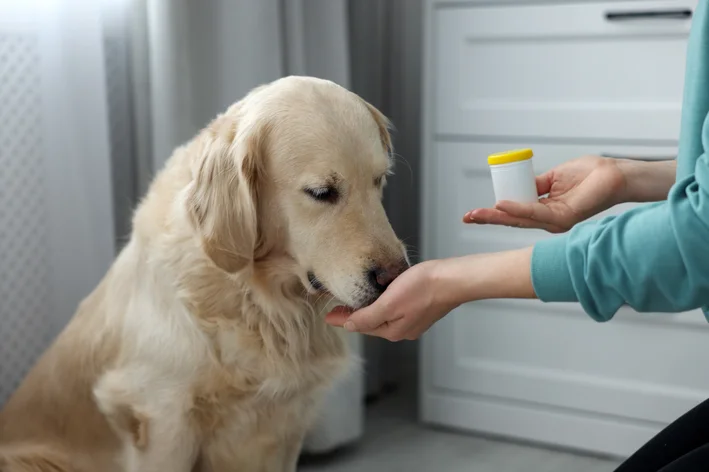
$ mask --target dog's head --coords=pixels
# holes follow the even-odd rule
[[[328,292],[341,302],[355,308],[367,305],[376,299],[391,281],[409,267],[405,248],[393,232],[382,205],[382,193],[391,165],[391,144],[386,118],[375,108],[352,93],[330,82],[317,79],[290,77],[256,89],[212,123],[202,137],[187,200],[188,210],[203,242],[204,252],[224,271],[235,273],[249,268],[272,257],[287,257],[293,260],[294,274],[311,293]]]

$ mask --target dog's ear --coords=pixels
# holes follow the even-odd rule
[[[217,266],[229,273],[233,273],[248,267],[253,261],[259,237],[257,207],[258,187],[262,174],[264,143],[264,131],[262,126],[250,126],[242,131],[232,117],[223,116],[218,118],[203,132],[205,140],[201,149],[198,169],[193,177],[187,200],[188,211],[194,226],[200,234],[204,251]]]
[[[391,140],[390,130],[393,128],[390,120],[375,107],[366,101],[362,100],[373,118],[379,129],[380,138],[383,146],[388,155],[393,152],[392,138]]]

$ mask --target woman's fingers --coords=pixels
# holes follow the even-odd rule
[[[478,208],[480,209],[475,209],[467,213],[463,218],[463,223],[490,224],[504,224],[511,217],[503,212],[494,208]]]
[[[326,323],[336,327],[343,327],[348,330],[358,332],[362,334],[381,337],[393,341],[398,341],[404,339],[404,335],[401,332],[405,327],[401,325],[401,317],[394,319],[389,319],[391,315],[385,310],[380,309],[375,306],[371,306],[355,311],[349,307],[339,306],[335,307],[326,315],[325,319]]]
[[[380,298],[371,305],[353,312],[342,326],[349,331],[364,332],[371,332],[391,321],[392,315],[386,304]]]
[[[352,324],[347,326],[347,330],[356,331],[362,334],[381,337],[393,341],[398,341],[403,338],[397,333],[395,328],[387,320],[377,326],[372,326],[379,321],[366,320],[364,323],[361,319],[350,321],[352,310],[346,309],[341,309],[341,307],[337,307],[327,314],[325,318],[326,323],[336,327],[344,327],[349,320]]]
[[[500,208],[485,208],[473,210],[466,214],[463,220],[464,223],[481,224],[489,224],[506,226],[518,228],[533,229],[542,229],[554,233],[560,232],[560,228],[555,225],[542,221],[538,221],[534,219],[515,215],[509,213]]]
[[[484,208],[480,209],[476,209],[466,214],[463,220],[464,223],[487,224],[500,225],[518,227],[526,227],[536,223],[532,220],[518,217],[509,214],[496,208]]]
[[[326,315],[325,320],[330,325],[338,327],[342,327],[348,319],[351,313],[351,311],[339,309],[338,307]]]
[[[495,206],[496,209],[515,217],[533,220],[541,223],[558,225],[559,215],[556,215],[553,209],[541,202],[528,204],[510,201],[500,201]]]
[[[513,217],[535,221],[538,225],[551,232],[562,232],[567,230],[577,222],[572,221],[573,217],[569,212],[559,212],[559,205],[549,205],[550,200],[546,199],[541,199],[538,203],[526,204],[509,201],[502,201],[497,203],[495,207],[498,210],[508,214]]]

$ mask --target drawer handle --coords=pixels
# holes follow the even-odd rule
[[[688,9],[671,9],[669,10],[659,10],[637,11],[627,11],[623,12],[615,11],[606,12],[605,16],[607,21],[622,21],[637,20],[660,19],[669,19],[684,20],[692,18],[692,10]]]
[[[601,153],[601,157],[616,159],[625,159],[638,161],[653,162],[668,161],[675,160],[677,156],[661,156],[645,156],[627,155],[623,155],[611,153]]]

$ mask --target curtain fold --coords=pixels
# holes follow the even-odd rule
[[[4,402],[49,343],[70,319],[78,303],[96,284],[108,269],[114,253],[109,135],[107,119],[107,88],[100,8],[95,2],[25,0],[21,2],[0,2],[0,275],[0,405]]]
[[[352,90],[377,107],[394,122],[395,128],[392,134],[396,160],[395,175],[389,179],[384,195],[384,202],[392,227],[409,248],[411,261],[418,261],[420,209],[420,178],[421,66],[423,1],[418,0],[350,0],[349,5],[349,28],[352,80]],[[366,391],[369,396],[375,396],[393,386],[402,385],[415,390],[417,384],[418,364],[418,343],[414,342],[392,344],[380,339],[368,337],[363,340],[365,357],[367,361]]]

